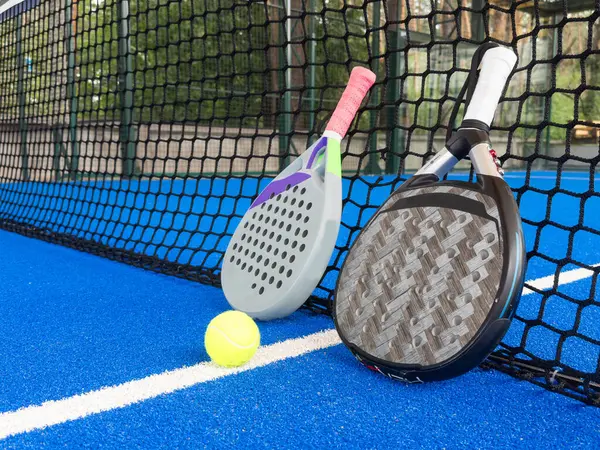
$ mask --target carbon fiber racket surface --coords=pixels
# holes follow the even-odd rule
[[[493,199],[477,191],[464,188],[439,185],[413,189],[392,195],[353,245],[340,275],[334,307],[337,328],[345,341],[373,357],[393,363],[426,366],[434,365],[449,360],[471,342],[488,316],[500,287],[503,264],[503,246],[498,208]],[[472,200],[482,207],[475,213],[449,207],[426,206],[395,208],[397,204],[410,204],[412,199],[429,194],[448,194]]]

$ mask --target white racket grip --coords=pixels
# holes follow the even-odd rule
[[[505,47],[497,47],[489,50],[484,54],[480,66],[480,71],[477,84],[463,120],[478,120],[490,126],[508,78],[514,68],[517,61],[517,56],[512,49]]]
[[[364,98],[376,79],[376,75],[368,69],[363,67],[355,67],[352,71],[347,85],[338,104],[327,125],[326,131],[335,132],[343,139],[347,132]]]

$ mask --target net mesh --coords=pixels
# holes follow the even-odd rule
[[[393,190],[444,144],[448,118],[468,71],[472,54],[479,43],[489,39],[516,49],[520,60],[495,118],[491,138],[521,208],[529,260],[526,288],[517,315],[503,343],[485,364],[581,400],[598,405],[600,376],[600,298],[597,287],[600,257],[600,203],[598,167],[600,160],[600,13],[595,1],[363,0],[176,0],[29,0],[0,6],[0,181],[0,227],[167,274],[218,285],[221,262],[230,236],[254,197],[277,172],[314,141],[342,91],[353,66],[363,65],[378,73],[377,82],[343,145],[344,207],[340,235],[327,272],[305,307],[328,314],[339,269],[358,231]],[[452,176],[473,178],[467,161],[460,163]]]

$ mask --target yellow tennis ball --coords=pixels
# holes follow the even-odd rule
[[[245,313],[237,311],[228,311],[219,315],[212,319],[207,328],[204,341],[206,350],[212,361],[221,366],[228,367],[235,367],[240,366],[248,362],[255,353],[260,343],[260,332],[254,320]]]

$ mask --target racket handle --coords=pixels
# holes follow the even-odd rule
[[[494,115],[507,81],[517,61],[517,56],[513,50],[509,48],[498,46],[487,51],[483,56],[480,66],[480,71],[476,87],[472,96],[471,102],[468,106],[463,120],[476,120],[485,123],[488,127],[491,125]]]
[[[326,131],[335,132],[343,139],[352,123],[357,112],[361,105],[364,98],[376,79],[376,75],[371,71],[363,67],[355,67],[352,71],[347,85],[338,104],[327,125]]]

